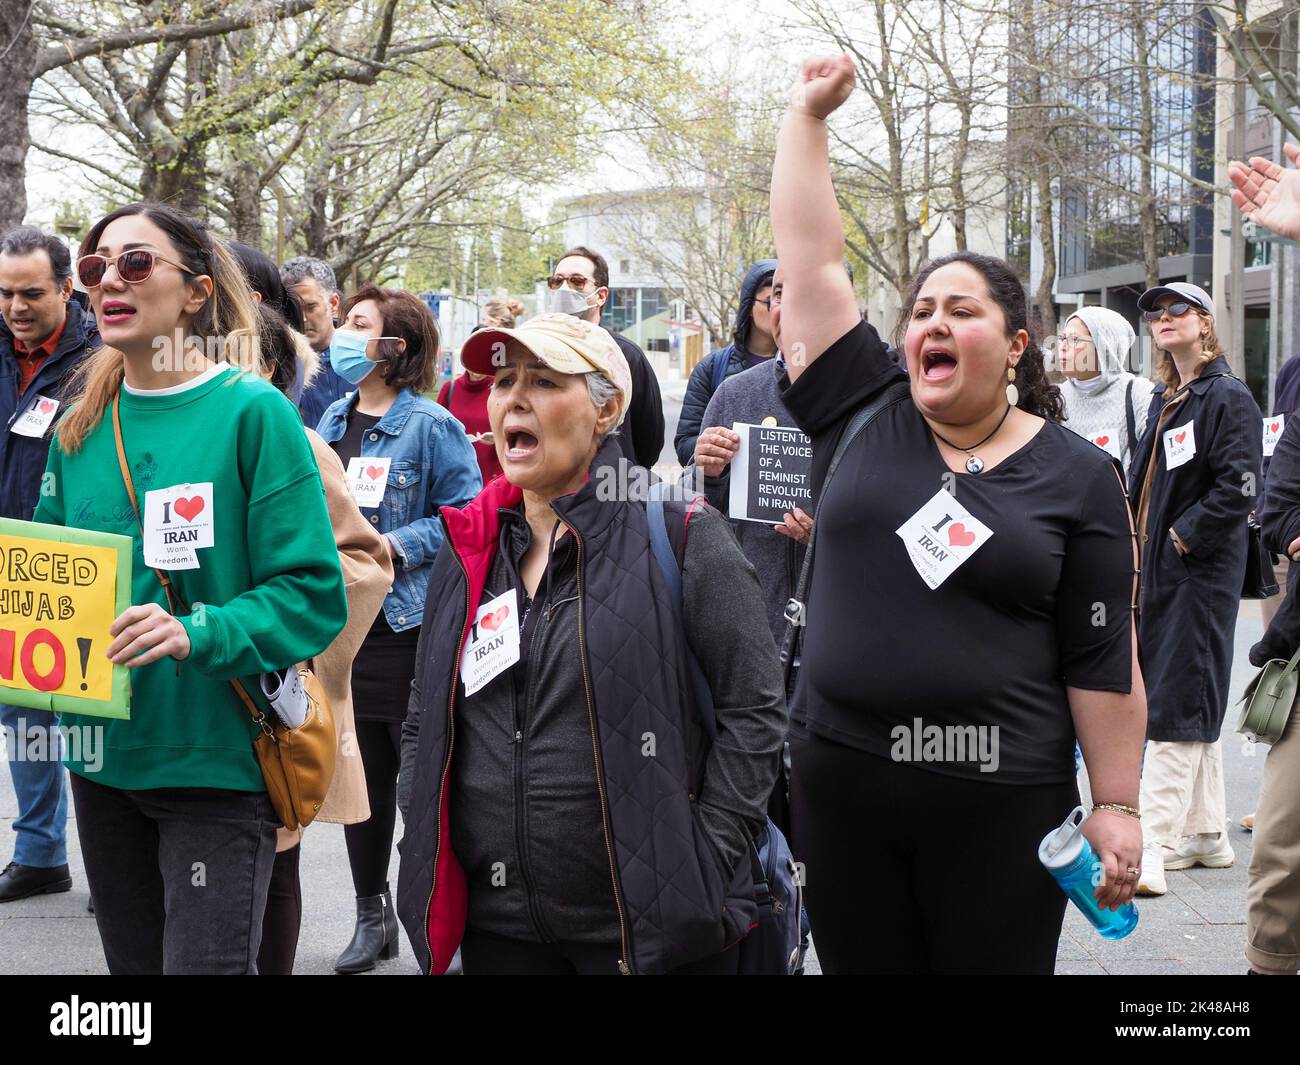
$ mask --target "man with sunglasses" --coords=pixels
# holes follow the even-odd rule
[[[617,331],[609,329],[628,363],[632,380],[632,404],[622,425],[614,434],[619,440],[624,456],[631,462],[647,468],[655,466],[663,446],[665,433],[662,400],[658,381],[645,355],[637,345]],[[572,314],[598,325],[610,295],[608,266],[604,257],[586,246],[575,246],[561,255],[548,279],[546,311]]]
[[[60,239],[27,225],[0,236],[0,414],[5,426],[0,442],[0,517],[30,521],[38,503],[53,427],[64,412],[73,374],[100,341],[94,321],[73,292],[70,251]],[[57,733],[58,716],[46,711],[0,704],[0,724],[9,747],[10,771],[18,806],[13,857],[0,874],[0,903],[71,890],[66,851],[66,794]],[[28,761],[24,754],[43,749],[46,757]]]

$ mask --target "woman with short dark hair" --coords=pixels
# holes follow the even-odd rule
[[[357,390],[330,405],[317,430],[348,469],[348,483],[366,519],[382,534],[395,570],[394,585],[355,660],[352,683],[358,742],[364,767],[371,815],[368,821],[344,827],[359,913],[353,939],[336,963],[336,971],[350,973],[371,969],[378,958],[396,955],[398,930],[386,877],[393,843],[400,736],[430,573],[443,539],[438,507],[465,505],[482,486],[472,447],[455,417],[422,394],[432,385],[438,348],[438,326],[426,305],[412,293],[365,284],[343,305],[343,325],[335,331],[329,354],[334,370]]]

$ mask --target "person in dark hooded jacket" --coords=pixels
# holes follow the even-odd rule
[[[777,265],[776,259],[762,259],[750,266],[743,279],[732,343],[705,356],[691,372],[673,444],[680,463],[686,467],[694,461],[696,443],[707,407],[718,385],[727,378],[758,365],[776,355],[777,346],[771,323],[770,304],[772,281]],[[715,364],[720,360],[726,365],[725,373],[718,370]]]

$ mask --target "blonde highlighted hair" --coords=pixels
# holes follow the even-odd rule
[[[1204,311],[1193,309],[1199,318],[1209,326],[1203,338],[1202,350],[1194,367],[1194,376],[1198,376],[1205,367],[1216,358],[1224,354],[1225,350],[1217,335],[1214,318]],[[1171,394],[1181,386],[1181,378],[1173,357],[1168,351],[1153,343],[1156,375]],[[1151,329],[1154,335],[1154,322]]]
[[[518,319],[524,315],[526,310],[522,303],[512,298],[493,298],[485,302],[483,309],[483,314],[499,323],[505,328],[514,328]]]
[[[153,203],[134,203],[115,210],[94,225],[80,244],[79,257],[95,252],[106,227],[119,218],[142,214],[167,234],[179,262],[194,274],[212,277],[213,294],[189,322],[187,340],[197,341],[201,351],[219,350],[223,360],[242,370],[265,376],[261,362],[259,315],[239,263],[221,239],[213,235],[203,223],[169,206]],[[58,444],[66,454],[76,454],[99,423],[123,384],[125,355],[119,350],[103,345],[84,361],[74,379],[72,405],[58,426]]]

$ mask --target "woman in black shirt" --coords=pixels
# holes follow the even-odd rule
[[[1005,263],[963,252],[928,265],[918,274],[901,315],[909,387],[894,387],[877,419],[849,445],[833,480],[822,487],[831,455],[854,412],[904,379],[872,327],[861,321],[842,267],[843,234],[829,174],[825,119],[853,89],[853,63],[843,57],[806,62],[780,133],[772,183],[772,223],[780,262],[774,305],[791,381],[782,398],[813,441],[818,538],[792,729],[794,847],[805,864],[808,907],[820,959],[827,972],[1052,972],[1066,900],[1037,861],[1037,845],[1075,806],[1073,742],[1081,743],[1098,807],[1083,827],[1104,868],[1098,900],[1114,907],[1132,898],[1142,847],[1136,811],[1145,704],[1133,637],[1134,554],[1131,522],[1119,472],[1108,456],[1059,426],[1060,402],[1027,331],[1024,291]]]

